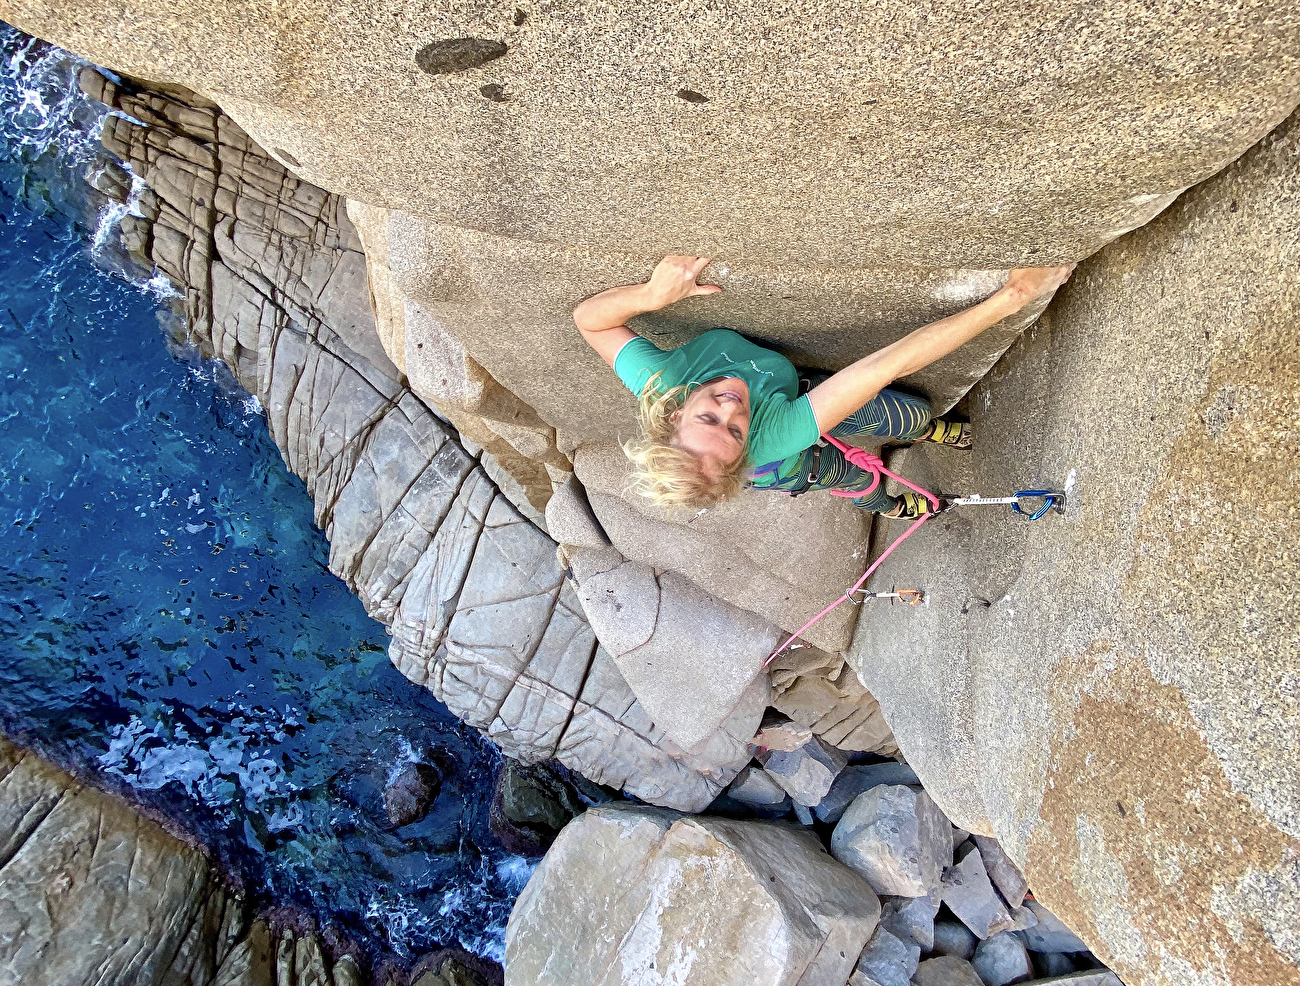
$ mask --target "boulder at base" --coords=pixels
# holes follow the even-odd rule
[[[863,875],[879,893],[909,897],[928,896],[938,902],[944,869],[952,862],[951,824],[925,792],[904,786],[879,785],[858,796],[845,811],[832,833],[831,848],[836,858]]]
[[[782,824],[684,816],[658,809],[607,806],[587,812],[564,829],[522,892],[509,919],[506,940],[506,986],[607,986],[667,983],[688,986],[844,986],[879,920],[880,903],[865,881],[827,855],[813,835]]]
[[[1131,986],[1300,984],[1300,757],[1296,684],[1300,677],[1300,510],[1297,505],[1300,363],[1300,116],[1295,116],[1236,163],[1183,197],[1158,219],[1084,262],[1036,327],[971,394],[977,445],[968,458],[972,488],[987,493],[1053,486],[1070,490],[1067,511],[1030,524],[997,507],[967,508],[926,525],[882,566],[875,588],[927,574],[927,606],[877,610],[859,626],[850,660],[877,699],[926,789],[959,826],[996,837],[1034,892]],[[956,490],[948,450],[915,450],[902,473]]]

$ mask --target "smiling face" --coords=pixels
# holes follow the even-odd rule
[[[709,469],[719,474],[735,464],[743,453],[750,426],[750,397],[747,385],[741,378],[729,377],[710,381],[696,388],[672,417],[677,427],[673,444],[699,457]]]

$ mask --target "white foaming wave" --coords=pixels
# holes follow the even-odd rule
[[[185,297],[183,292],[179,291],[168,276],[157,269],[152,276],[141,284],[141,290],[161,301],[165,301],[169,299]]]
[[[112,110],[81,93],[77,77],[90,63],[6,25],[0,25],[0,49],[8,54],[0,63],[0,143],[35,157],[52,154],[62,169],[82,172],[90,182],[96,169],[102,173],[107,156],[99,142],[105,121],[111,116],[121,117],[141,126],[145,124],[120,111]],[[120,164],[131,176],[131,189],[125,202],[108,201],[97,218],[90,249],[92,257],[110,270],[118,266],[110,256],[122,219],[128,215],[141,216],[139,200],[146,187],[142,178],[131,173],[128,165]],[[115,272],[138,284],[142,291],[162,301],[182,296],[166,277],[157,272],[143,280],[120,268]],[[112,73],[98,68],[106,77],[116,80]]]
[[[77,85],[77,78],[82,68],[88,64],[65,51],[6,26],[0,32],[0,47],[10,53],[0,66],[0,131],[8,143],[33,149],[38,154],[51,149],[66,156],[68,165],[75,167],[89,163],[100,155],[98,140],[108,109],[84,96]]]
[[[501,860],[495,865],[498,878],[510,889],[516,893],[521,892],[539,865],[539,861],[535,862],[522,855],[512,855]]]
[[[123,218],[129,215],[142,216],[139,201],[147,186],[143,179],[131,173],[132,186],[127,198],[124,202],[110,201],[100,214],[92,240],[91,255],[99,259],[110,242],[110,236],[118,229]],[[144,283],[150,284],[162,272],[155,272],[155,277]],[[173,287],[173,293],[179,295]]]
[[[506,924],[513,901],[538,865],[522,856],[511,855],[482,861],[475,877],[445,891],[436,913],[430,913],[427,901],[410,899],[405,895],[377,886],[366,898],[362,912],[363,921],[369,929],[400,954],[410,957],[408,944],[414,940],[447,940],[452,934],[460,947],[471,953],[504,963]]]
[[[157,790],[170,783],[179,784],[186,792],[210,808],[233,806],[238,798],[250,809],[266,804],[263,815],[271,832],[300,825],[305,816],[299,805],[280,806],[299,790],[281,766],[260,745],[284,739],[283,727],[298,724],[297,714],[290,710],[280,714],[240,715],[223,725],[221,735],[192,737],[181,723],[171,726],[160,720],[151,725],[136,715],[113,728],[107,751],[98,757],[99,766],[140,790]]]

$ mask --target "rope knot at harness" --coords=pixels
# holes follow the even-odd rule
[[[829,490],[831,495],[858,500],[876,491],[884,475],[890,477],[924,497],[929,501],[934,511],[938,511],[940,507],[940,499],[935,495],[914,484],[888,469],[880,457],[863,449],[847,445],[827,433],[821,437],[841,452],[847,462],[872,475],[872,483],[864,491]]]

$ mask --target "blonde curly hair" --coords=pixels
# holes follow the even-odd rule
[[[659,391],[658,386],[661,375],[657,373],[649,379],[638,398],[638,416],[643,435],[624,444],[624,452],[634,465],[634,477],[629,488],[663,508],[705,508],[733,498],[741,489],[748,466],[747,448],[743,449],[736,462],[717,476],[709,474],[700,457],[674,444],[678,427],[672,417],[684,404],[692,388],[685,384]]]

